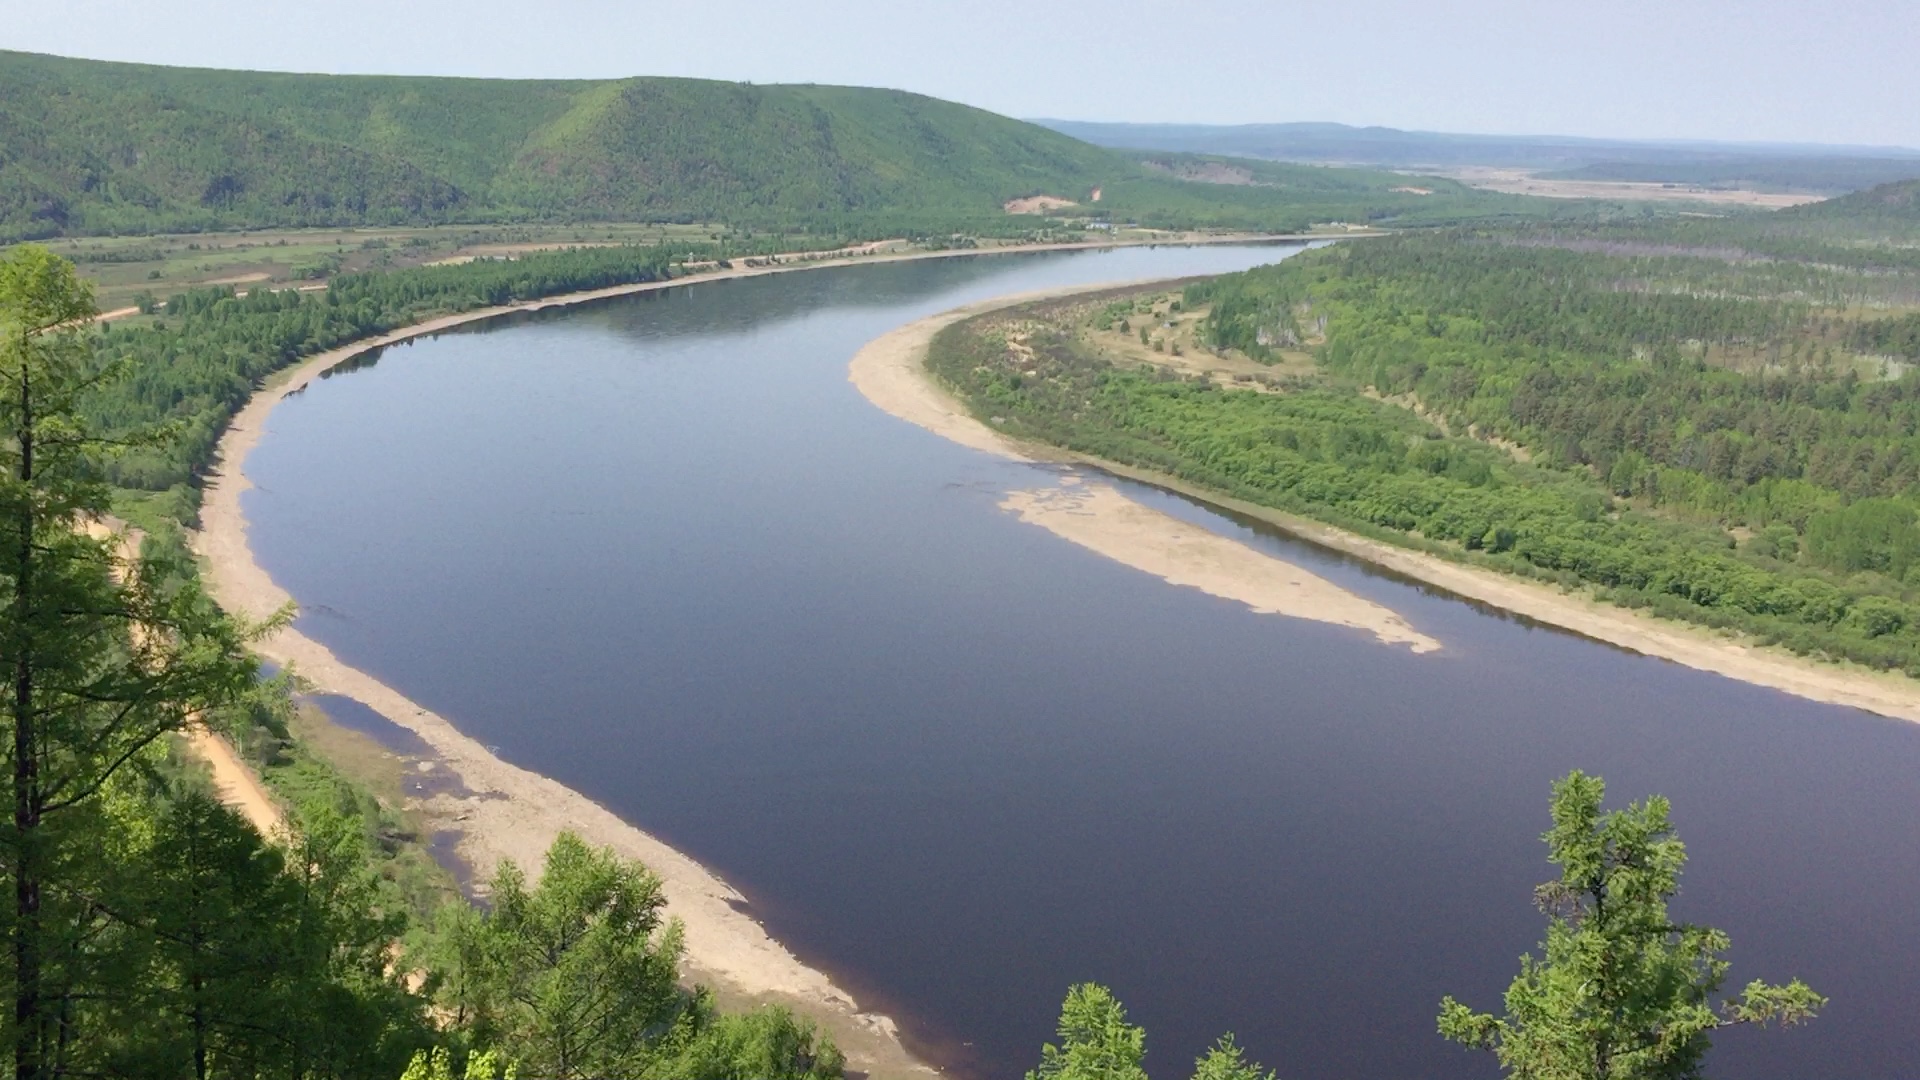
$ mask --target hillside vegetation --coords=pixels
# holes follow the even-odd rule
[[[783,225],[835,232],[863,222],[870,231],[975,227],[1007,218],[1002,205],[1015,198],[1046,194],[1078,205],[1080,214],[1188,225],[1285,229],[1330,220],[1368,221],[1412,214],[1424,220],[1512,212],[1525,201],[1444,187],[1431,196],[1391,190],[1406,180],[1380,173],[1295,167],[1240,187],[1198,182],[1038,126],[969,107],[900,91],[808,85],[763,86],[678,78],[560,81],[309,75],[173,68],[0,52],[0,242],[63,235],[198,230],[245,227],[519,220],[693,221]]]
[[[928,364],[1005,431],[1178,476],[1245,499],[1450,556],[1590,590],[1617,602],[1920,676],[1920,436],[1920,271],[1897,265],[1898,250],[1860,248],[1868,266],[1836,265],[1829,243],[1805,241],[1807,258],[1651,243],[1651,226],[1622,231],[1427,234],[1330,247],[1272,266],[1187,287],[1182,296],[1119,296],[1029,305],[959,323],[936,339]],[[1890,189],[1812,219],[1855,226],[1911,205]],[[1286,374],[1209,379],[1194,342]],[[1113,325],[1169,357],[1110,348]],[[1791,238],[1760,236],[1787,251]]]

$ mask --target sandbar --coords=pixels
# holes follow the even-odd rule
[[[1893,719],[1920,722],[1920,681],[1850,663],[1810,659],[1733,634],[1660,618],[1558,588],[1371,539],[1303,517],[1222,495],[1167,475],[1053,448],[1025,445],[977,421],[925,367],[926,352],[935,333],[962,318],[1038,298],[1023,295],[974,304],[900,327],[864,346],[851,363],[849,379],[873,404],[892,414],[959,443],[1014,459],[1080,462],[1110,474],[1149,483],[1269,523],[1310,542],[1354,557],[1461,597],[1630,651],[1819,702],[1852,707]],[[1052,292],[1051,297],[1111,288],[1105,285]]]
[[[1244,604],[1255,612],[1318,621],[1365,631],[1384,644],[1409,646],[1415,654],[1439,650],[1440,642],[1411,628],[1397,613],[1338,586],[1298,566],[1147,507],[1127,497],[1112,486],[1069,475],[1056,486],[1011,492],[999,505],[1028,522],[1111,559],[1174,584]]]
[[[334,655],[326,646],[289,625],[255,647],[262,656],[293,669],[320,691],[351,697],[421,738],[464,791],[436,796],[420,808],[430,819],[460,832],[459,854],[484,881],[505,858],[533,871],[556,835],[565,829],[645,864],[662,879],[670,913],[685,925],[687,978],[711,986],[729,1006],[772,1001],[818,1022],[847,1055],[850,1068],[873,1077],[925,1076],[937,1071],[907,1051],[891,1018],[862,1010],[852,996],[773,939],[751,913],[748,899],[707,868],[560,782],[503,761],[444,718]],[[871,255],[852,252],[852,258],[793,257],[789,263],[717,270],[667,280],[612,287],[441,317],[310,357],[258,389],[225,429],[205,485],[195,548],[204,561],[208,591],[225,610],[245,618],[262,620],[294,600],[253,558],[241,498],[251,484],[244,471],[247,457],[265,433],[273,408],[330,368],[374,349],[496,317],[697,283],[868,262],[964,257],[978,254],[1130,246],[1095,242],[972,250]],[[1198,242],[1226,243],[1289,237],[1209,237]]]
[[[1071,542],[1174,584],[1245,604],[1255,612],[1323,622],[1371,633],[1382,644],[1407,645],[1417,654],[1439,650],[1442,643],[1412,628],[1400,615],[1293,564],[1138,503],[1110,485],[1069,474],[1054,485],[1009,493],[1000,507]],[[873,405],[964,446],[1015,461],[1062,458],[1058,450],[1021,444],[980,421],[925,369],[924,359],[933,336],[958,320],[1014,304],[1115,288],[1136,282],[1070,287],[984,301],[920,320],[875,339],[858,352],[849,365],[849,380]]]

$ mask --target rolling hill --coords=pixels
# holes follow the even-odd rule
[[[1202,159],[1113,152],[1042,127],[958,104],[893,90],[807,85],[766,86],[677,78],[559,81],[289,74],[177,68],[0,52],[0,241],[49,236],[264,226],[399,224],[520,219],[718,222],[832,228],[879,221],[932,223],[1003,220],[1007,200],[1044,194],[1082,205],[1086,213],[1171,224],[1290,228],[1327,220],[1435,219],[1512,212],[1517,203],[1437,182],[1406,192],[1406,177],[1377,172],[1249,163],[1215,168]]]
[[[1910,226],[1920,226],[1920,179],[1910,179],[1892,183],[1884,184],[1837,198],[1783,212],[1782,217],[1815,220],[1894,221]]]

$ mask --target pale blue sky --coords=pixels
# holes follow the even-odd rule
[[[1920,145],[1920,0],[1481,0],[1325,0],[1186,0],[1075,2],[856,0],[833,2],[741,0],[306,0],[296,3],[273,0],[0,0],[0,47],[156,63],[332,72],[561,77],[672,74],[772,82],[805,81],[900,87],[1025,117],[1222,123],[1321,120],[1450,131]]]

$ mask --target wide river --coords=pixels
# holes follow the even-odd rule
[[[1443,993],[1491,1009],[1544,927],[1530,890],[1550,875],[1542,843],[1550,781],[1576,766],[1605,776],[1613,801],[1667,794],[1692,858],[1677,913],[1730,931],[1733,982],[1802,976],[1833,1002],[1807,1029],[1722,1034],[1712,1071],[1748,1079],[1911,1076],[1920,1058],[1920,726],[1799,700],[1501,616],[1154,490],[1127,484],[1135,498],[1299,564],[1399,612],[1444,648],[1422,656],[1340,627],[1261,614],[1109,561],[998,509],[1001,494],[1053,478],[955,445],[876,410],[847,383],[847,362],[864,342],[911,320],[976,299],[1059,285],[1237,270],[1298,248],[1214,247],[1014,255],[835,268],[694,286],[493,323],[396,348],[286,400],[248,464],[253,545],[262,564],[303,603],[302,630],[521,765],[558,778],[697,858],[742,890],[775,936],[876,1009],[893,1013],[922,1052],[971,1076],[1015,1077],[1034,1064],[1070,982],[1108,983],[1148,1029],[1149,1070],[1171,1079],[1226,1030],[1287,1080],[1495,1076],[1492,1059],[1441,1042],[1433,1023]]]

